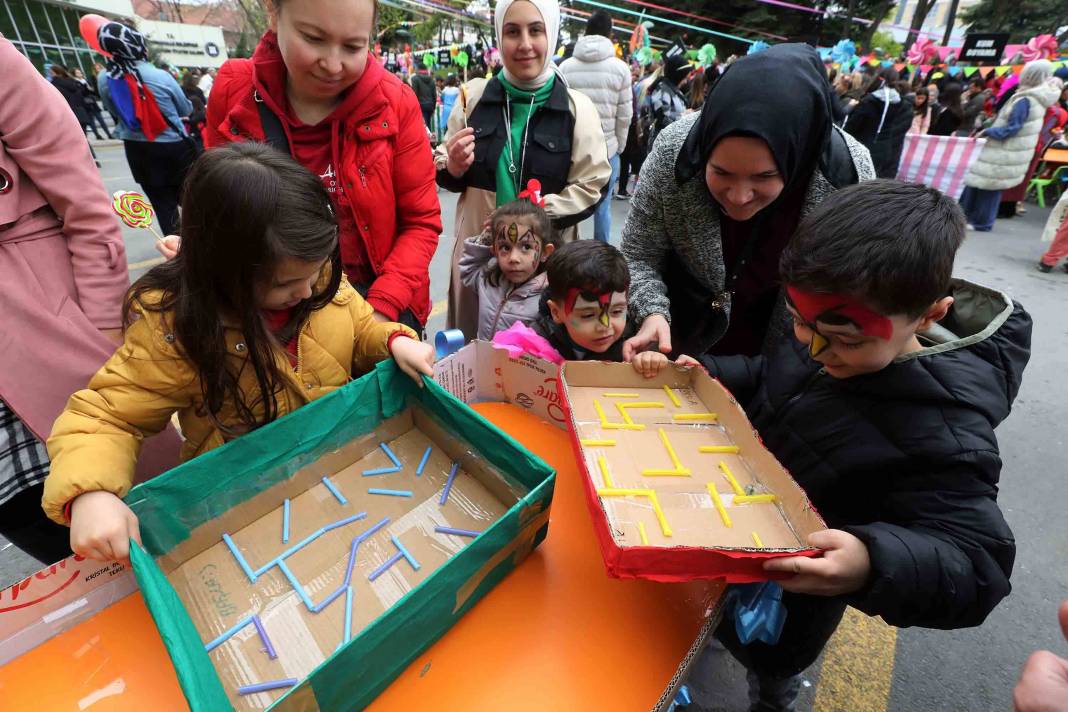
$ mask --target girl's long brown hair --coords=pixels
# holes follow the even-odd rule
[[[274,351],[279,343],[265,326],[257,293],[271,283],[278,261],[286,256],[313,263],[328,259],[329,278],[320,281],[311,297],[293,308],[283,341],[295,332],[311,313],[329,304],[338,290],[342,276],[337,224],[328,195],[316,176],[279,151],[258,143],[235,143],[205,152],[192,166],[183,189],[181,223],[181,248],[176,258],[149,271],[131,286],[124,304],[124,323],[129,326],[136,310],[169,312],[176,345],[197,371],[204,401],[203,410],[215,425],[230,436],[241,433],[221,422],[218,415],[225,405],[232,405],[244,430],[252,430],[277,418],[277,399],[283,380]],[[237,367],[237,360],[228,353],[223,322],[224,315],[239,322],[248,360]],[[240,372],[248,367],[254,370],[259,394],[245,393],[239,386]],[[162,299],[145,299],[146,292],[162,290]],[[256,406],[262,404],[262,417],[256,416]]]

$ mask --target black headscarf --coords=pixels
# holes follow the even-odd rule
[[[720,140],[729,136],[749,136],[763,139],[769,146],[785,184],[782,196],[787,196],[798,188],[804,189],[830,139],[832,128],[832,88],[826,76],[823,64],[816,50],[805,44],[792,43],[776,45],[766,50],[741,58],[727,68],[707,93],[701,116],[691,131],[676,161],[676,180],[681,184],[702,173],[713,149]]]
[[[137,62],[147,60],[147,48],[144,36],[136,30],[117,22],[111,22],[101,26],[98,31],[98,40],[100,47],[111,55],[106,67],[110,77],[120,79],[126,74],[134,74],[140,85],[140,77],[137,71]]]

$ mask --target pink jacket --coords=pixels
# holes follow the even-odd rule
[[[63,97],[9,41],[0,36],[0,177],[0,359],[0,396],[41,441],[45,440],[71,394],[81,389],[116,348],[99,330],[120,327],[123,297],[129,281],[122,233],[81,128]],[[173,431],[159,445],[163,451],[155,470],[177,463],[177,440]]]

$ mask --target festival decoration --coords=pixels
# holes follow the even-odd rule
[[[938,45],[926,38],[921,38],[916,40],[907,53],[907,61],[911,64],[929,64],[939,61]]]
[[[641,47],[633,56],[640,66],[644,67],[649,65],[653,60],[653,50],[649,47]]]
[[[846,39],[840,40],[831,48],[830,55],[833,61],[843,65],[850,63],[856,55],[856,45],[852,40]]]
[[[432,52],[427,52],[422,55],[422,63],[425,68],[430,69],[434,66],[436,61],[434,56]]]
[[[1030,39],[1021,53],[1023,61],[1027,62],[1042,59],[1049,59],[1056,54],[1058,47],[1056,38],[1050,34],[1041,34]]]
[[[465,69],[468,65],[470,59],[468,53],[462,50],[455,55],[455,64],[461,68]]]
[[[761,40],[757,40],[751,44],[747,52],[747,55],[752,55],[770,48],[770,46],[768,43]]]
[[[633,54],[643,48],[651,46],[651,39],[649,35],[649,30],[653,28],[653,23],[646,21],[644,22],[639,22],[635,27],[630,38],[629,47],[631,53]]]
[[[79,20],[79,33],[83,39],[91,49],[110,58],[111,55],[100,47],[98,34],[101,27],[111,21],[106,18],[96,14],[85,14]]]
[[[711,44],[705,44],[697,51],[697,60],[703,67],[709,67],[713,65],[717,56],[717,49]]]

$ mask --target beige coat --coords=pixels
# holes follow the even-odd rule
[[[611,167],[599,116],[591,99],[569,88],[568,93],[572,114],[575,120],[572,138],[572,155],[566,188],[559,193],[545,196],[546,212],[553,218],[575,215],[588,210],[600,201],[603,189],[611,178]],[[460,194],[457,203],[447,319],[447,328],[460,328],[468,337],[473,337],[478,327],[478,304],[475,292],[462,284],[459,274],[459,263],[465,237],[479,234],[495,208],[495,192],[469,187]],[[451,136],[463,129],[482,96],[488,81],[484,79],[475,79],[466,85],[466,109],[460,100],[450,115],[446,135],[435,151],[435,163],[438,170],[446,168],[448,157],[445,146]],[[568,242],[580,237],[576,226],[562,231],[561,242]]]

